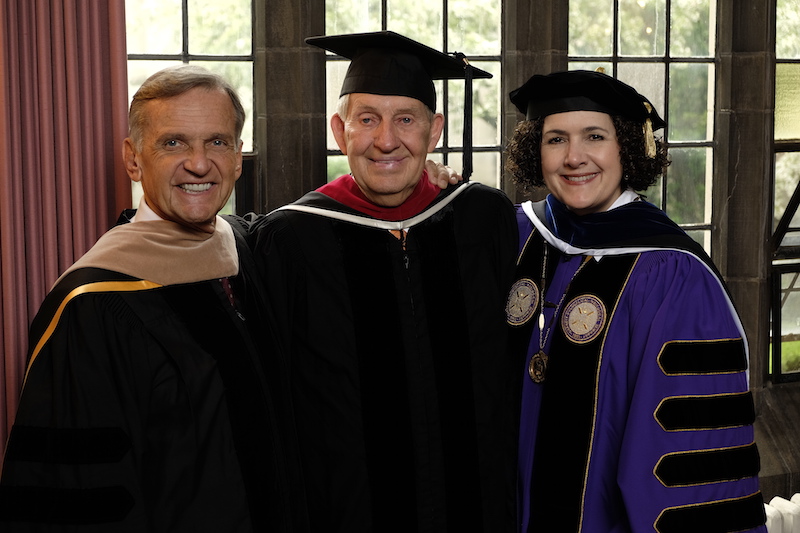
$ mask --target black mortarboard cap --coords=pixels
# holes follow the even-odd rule
[[[379,32],[311,37],[306,39],[307,43],[327,50],[351,60],[340,94],[359,93],[406,96],[420,100],[435,112],[436,100],[432,79],[464,79],[466,75],[463,54],[449,55],[391,31]],[[490,73],[472,67],[472,78],[492,78]]]
[[[471,79],[476,78],[492,78],[491,74],[471,66],[464,55],[457,52],[452,55],[441,52],[397,33],[390,31],[311,37],[306,39],[306,43],[319,47],[351,60],[340,94],[361,93],[411,97],[421,101],[435,113],[436,107],[436,97],[433,79],[466,79],[464,115],[464,169],[462,173],[465,180],[469,178],[472,169],[471,122],[472,94]]]
[[[647,98],[640,94],[632,87],[612,77],[600,72],[576,70],[551,73],[547,75],[534,75],[523,85],[510,93],[510,100],[529,120],[557,113],[571,111],[597,111],[624,117],[643,124],[650,119],[653,131],[666,127],[665,121],[659,116],[654,107]]]

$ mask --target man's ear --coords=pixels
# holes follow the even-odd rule
[[[344,155],[347,155],[347,150],[344,131],[345,125],[343,119],[336,112],[331,118],[330,123],[331,129],[338,146]]]
[[[428,153],[433,152],[441,136],[443,130],[444,124],[444,116],[440,113],[436,113],[433,117],[431,123],[431,130],[430,141],[427,149]]]
[[[243,170],[243,141],[239,139],[237,158],[237,163],[235,167],[235,175],[237,181],[241,177]]]
[[[122,152],[123,159],[128,176],[133,181],[137,182],[141,181],[142,175],[142,170],[139,164],[135,147],[133,141],[129,138],[127,138],[123,141]]]

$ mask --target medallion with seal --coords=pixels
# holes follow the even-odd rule
[[[534,354],[529,362],[528,371],[530,378],[536,383],[540,384],[544,381],[547,369],[548,357],[543,350],[541,350]]]
[[[596,296],[589,294],[584,294],[576,297],[567,304],[562,315],[561,322],[562,328],[566,336],[572,341],[579,344],[591,342],[599,335],[605,326],[607,314],[604,303]]]
[[[539,301],[539,289],[533,281],[527,278],[522,278],[514,283],[509,293],[506,308],[507,322],[513,326],[519,326],[527,323],[534,314]]]

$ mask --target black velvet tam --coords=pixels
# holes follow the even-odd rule
[[[600,72],[576,70],[572,71],[557,72],[546,75],[534,75],[523,85],[510,93],[510,100],[529,120],[567,111],[596,111],[621,116],[642,123],[650,118],[653,131],[663,128],[666,124],[646,97],[640,94],[632,87],[612,77]]]

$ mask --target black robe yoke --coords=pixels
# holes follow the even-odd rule
[[[287,476],[276,431],[276,410],[269,394],[278,393],[267,380],[242,316],[232,307],[220,280],[162,286],[102,268],[80,268],[66,275],[49,294],[31,328],[31,359],[16,420],[8,445],[0,488],[0,529],[4,532],[211,532],[290,531]],[[235,294],[245,296],[251,288],[243,273],[231,279]],[[269,351],[267,334],[258,339],[263,351]]]
[[[398,223],[369,218],[315,191],[258,221],[253,230],[255,256],[279,323],[278,330],[291,333],[286,340],[312,531],[493,532],[514,530],[514,481],[519,363],[509,360],[504,351],[506,332],[504,306],[513,270],[516,230],[511,204],[501,192],[472,182],[446,191],[420,215]],[[403,241],[394,237],[387,228],[409,230]]]

